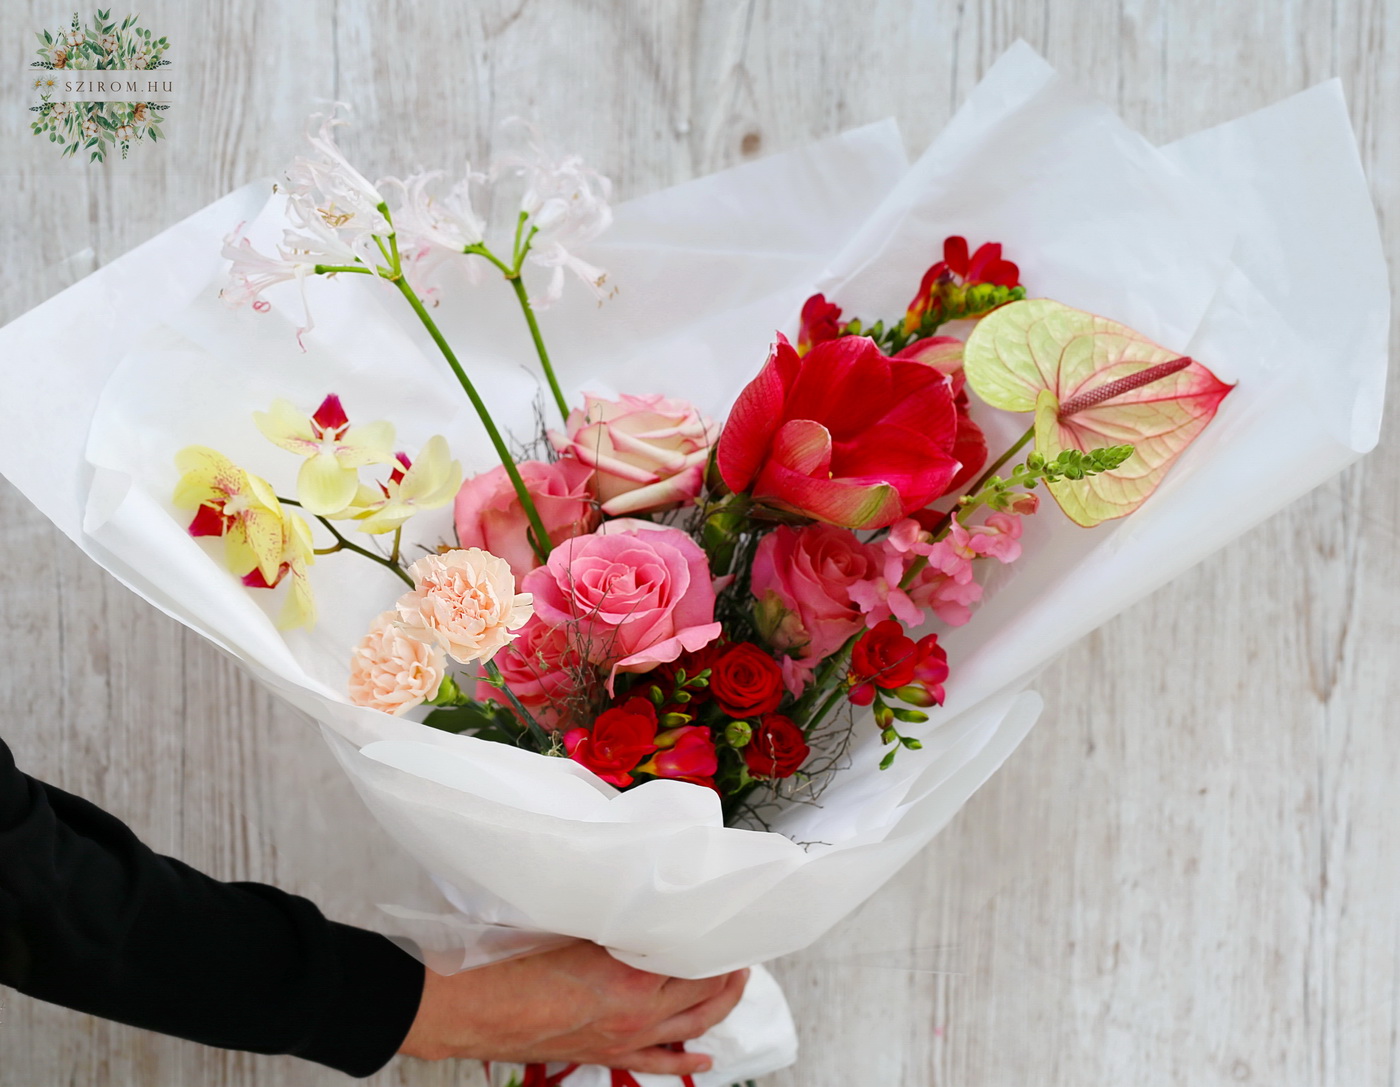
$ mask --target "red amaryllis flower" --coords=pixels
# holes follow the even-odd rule
[[[1019,286],[1019,269],[1014,263],[1002,259],[1002,247],[1000,243],[986,243],[970,256],[966,239],[960,236],[949,236],[944,243],[944,259],[936,263],[925,272],[918,291],[909,306],[905,319],[905,328],[913,331],[921,325],[924,317],[931,309],[942,304],[939,294],[939,284],[958,283],[964,286],[981,283],[1010,288]]]
[[[774,779],[790,777],[810,755],[810,749],[801,730],[786,715],[770,714],[754,729],[750,743],[743,748],[743,755],[750,775],[757,778]]]
[[[853,704],[865,707],[873,701],[876,688],[891,690],[913,686],[921,688],[935,701],[941,703],[943,695],[942,683],[947,677],[946,655],[935,635],[929,635],[917,642],[908,637],[900,623],[893,619],[883,621],[860,637],[853,648],[849,674],[853,685],[848,697]]]
[[[765,504],[850,529],[883,528],[943,494],[960,465],[950,453],[957,433],[952,391],[941,373],[922,363],[884,356],[870,338],[849,336],[817,345],[803,358],[781,334],[761,373],[740,393],[717,445],[717,465],[726,485],[736,492],[748,491]]]
[[[776,710],[783,696],[784,688],[781,668],[771,656],[751,643],[739,643],[720,656],[712,666],[709,689],[716,703],[729,716],[740,719],[759,716]]]
[[[647,698],[635,697],[602,713],[594,722],[591,728],[575,728],[565,732],[564,741],[568,756],[591,770],[603,780],[622,788],[633,782],[631,773],[642,759],[656,751],[658,720],[655,707]]]
[[[804,355],[817,344],[836,339],[840,336],[840,319],[842,311],[840,307],[826,300],[823,294],[819,293],[810,297],[803,306],[798,338],[797,351],[799,355]]]
[[[988,459],[988,449],[984,433],[970,417],[970,401],[965,387],[966,379],[962,366],[963,342],[955,337],[933,336],[916,341],[897,353],[896,357],[912,359],[929,365],[948,376],[953,394],[957,421],[952,455],[962,465],[943,494],[957,494],[979,474]]]
[[[707,727],[690,725],[666,730],[656,735],[655,742],[658,750],[651,759],[637,767],[637,771],[660,777],[689,781],[696,784],[711,785],[718,763],[713,739]]]

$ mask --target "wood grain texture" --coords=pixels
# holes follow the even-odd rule
[[[1029,740],[920,858],[818,946],[777,964],[800,1024],[804,1056],[773,1087],[834,1087],[851,1083],[1004,1087],[1261,1083],[1276,1087],[1364,1087],[1396,1083],[1400,972],[1400,748],[1393,731],[1400,690],[1400,451],[1388,439],[1370,458],[1090,637],[1040,682],[1048,710]],[[144,22],[169,34],[189,92],[172,113],[169,144],[99,168],[63,162],[27,132],[17,95],[0,115],[0,174],[9,190],[0,219],[0,319],[8,319],[240,183],[276,171],[293,152],[315,98],[346,98],[357,110],[346,147],[370,175],[485,156],[497,121],[514,113],[538,118],[613,177],[625,198],[893,114],[917,154],[1004,47],[1021,36],[1159,143],[1225,120],[1340,75],[1393,262],[1400,219],[1400,5],[1390,0],[865,0],[479,0],[475,3],[318,0],[187,5],[143,3]],[[151,843],[221,877],[266,880],[317,899],[331,915],[353,921],[423,878],[388,849],[314,732],[209,646],[107,579],[7,485],[0,485],[0,726],[26,769],[114,810]],[[0,1086],[115,1084],[274,1087],[344,1082],[342,1076],[289,1059],[220,1053],[0,993]],[[68,7],[4,0],[6,63],[26,60],[31,30],[66,19]],[[368,1082],[420,1086],[477,1083],[471,1068],[397,1061]]]

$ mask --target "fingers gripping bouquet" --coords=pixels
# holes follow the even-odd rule
[[[561,269],[571,266],[595,292],[604,293],[605,273],[568,256],[561,238],[593,235],[607,223],[606,181],[569,158],[553,169],[531,164],[509,259],[496,256],[473,209],[470,173],[444,202],[427,196],[424,176],[384,184],[403,196],[394,207],[339,156],[327,122],[313,141],[322,157],[294,168],[291,207],[321,248],[289,231],[279,272],[243,242],[230,242],[236,303],[262,304],[257,277],[370,274],[397,290],[428,329],[496,447],[501,464],[466,480],[439,435],[414,457],[393,450],[393,425],[378,420],[353,426],[336,392],[310,411],[279,400],[255,420],[263,435],[303,460],[292,499],[205,448],[185,449],[176,503],[193,509],[190,532],[224,536],[229,567],[258,589],[290,581],[283,621],[305,624],[315,615],[304,568],[316,556],[343,551],[391,568],[410,588],[382,613],[353,652],[348,692],[354,703],[397,715],[428,704],[427,724],[575,761],[618,790],[665,778],[717,791],[728,821],[761,825],[768,804],[811,801],[848,757],[852,729],[876,727],[887,750],[880,767],[923,744],[901,727],[925,722],[943,699],[950,668],[938,632],[919,633],[934,618],[946,628],[967,623],[982,592],[978,568],[1019,558],[1022,518],[1037,513],[1042,483],[1074,522],[1088,527],[1137,509],[1230,390],[1207,369],[1115,323],[1048,300],[1030,300],[1000,245],[949,237],[900,319],[864,324],[818,294],[805,303],[796,347],[782,333],[721,426],[688,403],[643,391],[566,403],[521,275],[540,245],[556,273],[544,300],[558,294]],[[559,418],[534,441],[537,457],[513,457],[482,398],[430,316],[432,264],[452,257],[496,272],[515,293]],[[403,525],[416,511],[454,503],[456,537],[411,562],[401,547]],[[976,415],[985,406],[1031,414],[1035,422],[992,462]],[[383,549],[353,543],[341,528],[384,540]],[[953,321],[971,329],[966,340],[938,332]],[[323,548],[298,507],[330,535]]]

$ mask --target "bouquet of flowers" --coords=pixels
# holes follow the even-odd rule
[[[564,937],[591,938],[640,968],[697,977],[763,961],[810,944],[900,868],[1011,752],[1039,713],[1027,683],[1062,647],[1354,459],[1376,441],[1388,303],[1373,220],[1336,88],[1325,88],[1158,151],[1019,46],[996,65],[946,131],[911,168],[890,126],[875,127],[613,208],[604,179],[523,129],[520,149],[444,189],[432,174],[372,184],[340,155],[327,122],[270,201],[265,191],[236,193],[10,327],[7,358],[26,358],[60,306],[117,307],[135,272],[159,311],[113,338],[80,332],[73,353],[90,378],[36,374],[8,407],[0,465],[105,568],[224,648],[314,719],[378,820],[433,874],[451,910],[392,913],[439,969],[460,969]],[[703,1043],[718,1065],[696,1083],[717,1087],[791,1062],[792,1028],[771,978],[756,969],[740,1009]],[[484,187],[522,193],[511,221],[494,231],[478,212]],[[1344,285],[1311,273],[1342,256],[1353,273]],[[607,1073],[581,1068],[568,1083],[608,1083]]]

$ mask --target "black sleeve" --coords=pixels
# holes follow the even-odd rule
[[[424,966],[382,935],[328,921],[311,902],[262,884],[220,882],[145,847],[122,822],[87,802],[20,773],[6,744],[0,741],[0,982],[31,996],[102,1017],[220,1047],[302,1057],[359,1077],[372,1074],[394,1055],[416,1014],[423,986]]]

